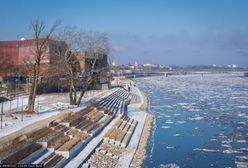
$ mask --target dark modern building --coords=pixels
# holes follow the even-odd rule
[[[109,85],[110,77],[110,73],[109,69],[108,58],[106,54],[102,54],[90,52],[79,52],[76,54],[79,61],[80,66],[82,74],[87,75],[91,70],[94,63],[94,71],[96,79],[94,83],[92,84],[92,88],[97,89],[108,89]]]

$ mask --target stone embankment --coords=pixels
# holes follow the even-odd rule
[[[90,165],[93,167],[108,168],[113,168],[117,167],[117,166],[119,159],[120,156],[128,152],[128,150],[129,149],[125,148],[104,142],[103,142],[99,148],[97,148],[95,152],[90,158],[86,164],[84,164],[82,168],[87,167]]]
[[[147,147],[148,141],[152,131],[153,121],[154,120],[153,115],[149,113],[147,109],[148,109],[148,98],[142,93],[143,98],[144,102],[140,108],[142,111],[143,112],[147,113],[146,121],[144,127],[143,131],[138,148],[133,159],[131,163],[130,168],[135,168],[142,167],[142,164],[145,159],[146,159]]]

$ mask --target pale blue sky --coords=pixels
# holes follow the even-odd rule
[[[84,0],[0,0],[0,18],[1,22],[0,33],[0,40],[15,40],[23,37],[28,38],[32,37],[28,28],[30,20],[38,17],[44,20],[49,27],[55,20],[61,20],[64,25],[70,25],[77,26],[83,30],[105,32],[109,34],[112,47],[111,57],[115,59],[117,63],[125,63],[137,61],[143,63],[155,63],[179,65],[214,64],[219,64],[223,65],[232,64],[248,67],[248,0],[135,0]]]

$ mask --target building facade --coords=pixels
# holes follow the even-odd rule
[[[108,58],[106,54],[101,54],[93,52],[85,52],[81,51],[76,53],[76,56],[79,62],[82,74],[86,74],[90,72],[92,69],[94,63],[94,72],[96,79],[92,86],[95,89],[108,89],[109,85],[110,77],[110,73],[109,69]]]
[[[19,86],[24,85],[26,90],[28,90],[28,85],[30,82],[29,78],[33,71],[32,67],[36,60],[36,45],[37,43],[35,39],[30,40],[8,41],[0,41],[0,75],[3,79],[7,79],[7,83],[16,83],[17,80]],[[65,42],[53,40],[40,39],[39,43],[45,43],[43,52],[40,63],[40,78],[41,88],[37,90],[45,90],[43,92],[47,91],[52,92],[56,90],[60,90],[59,88],[63,84],[57,84],[56,80],[50,80],[57,77],[51,73],[51,69],[55,67],[59,56],[63,57],[63,51],[67,50],[67,45]],[[82,51],[75,53],[75,58],[78,66],[77,71],[79,77],[83,82],[84,75],[90,71],[92,67],[92,61],[96,60],[94,69],[94,73],[96,77],[96,81],[92,85],[92,89],[101,89],[108,88],[109,82],[108,73],[109,75],[107,55],[87,52]],[[58,75],[59,80],[64,75]],[[79,82],[78,87],[84,84]],[[6,67],[1,69],[3,63]],[[6,68],[10,70],[6,72]],[[61,67],[62,69],[65,67]],[[66,90],[66,86],[64,90]]]
[[[36,60],[36,52],[37,42],[34,38],[29,40],[7,41],[0,41],[0,76],[2,80],[1,83],[9,86],[11,86],[10,89],[14,89],[12,86],[19,89],[28,91],[29,88],[30,78],[29,78],[33,71],[33,66]],[[60,50],[67,47],[66,43],[50,39],[49,40],[45,39],[40,39],[37,44],[44,44],[40,64],[40,78],[45,78],[49,73],[49,67],[56,62],[58,53],[56,55],[57,50]]]
[[[16,73],[14,74],[30,74],[29,70],[25,69],[25,66],[35,63],[36,55],[36,42],[35,38],[30,40],[6,41],[0,41],[0,65],[6,62],[13,67],[14,67],[19,70],[14,72]],[[39,43],[45,43],[45,45],[43,53],[41,60],[41,76],[45,76],[46,74],[46,70],[48,69],[49,65],[53,64],[56,60],[56,55],[55,51],[59,48],[67,47],[65,42],[56,41],[51,39],[48,40],[44,39],[40,39]],[[5,76],[9,74],[7,74],[3,72],[0,72],[0,76]]]

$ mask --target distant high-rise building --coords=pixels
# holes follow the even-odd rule
[[[138,62],[136,60],[134,63],[135,68],[136,67],[138,67]]]
[[[112,66],[116,66],[116,64],[115,59],[112,63]]]

